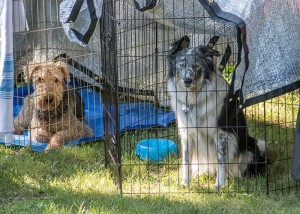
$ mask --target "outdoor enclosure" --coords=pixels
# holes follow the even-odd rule
[[[241,80],[243,68],[243,31],[242,22],[233,23],[228,19],[215,19],[213,11],[208,8],[214,1],[191,0],[179,1],[174,0],[160,1],[153,8],[144,1],[120,0],[76,1],[81,3],[81,15],[71,22],[71,26],[66,26],[67,22],[62,22],[62,14],[67,16],[75,1],[61,7],[62,1],[24,0],[26,18],[18,21],[28,24],[28,30],[14,33],[14,63],[15,71],[14,116],[17,115],[23,103],[23,98],[32,91],[29,83],[25,83],[22,71],[32,64],[56,60],[67,63],[71,78],[70,85],[82,96],[85,107],[85,121],[94,131],[94,137],[78,139],[67,144],[74,145],[83,142],[101,143],[105,152],[107,166],[111,168],[113,178],[123,194],[143,194],[205,192],[266,192],[275,191],[284,192],[298,189],[298,183],[290,177],[298,109],[300,104],[299,90],[286,90],[281,96],[259,102],[249,102],[243,110],[246,117],[250,135],[266,142],[265,168],[262,174],[256,177],[230,178],[222,189],[214,189],[214,177],[202,175],[192,180],[190,187],[181,187],[181,148],[174,115],[170,107],[170,99],[167,93],[166,80],[169,67],[168,62],[169,45],[175,40],[185,35],[190,35],[192,46],[204,45],[219,51],[221,56],[214,58],[214,63],[230,84],[232,82],[230,93],[234,92],[233,85],[237,88],[245,82]],[[140,141],[153,138],[161,138],[175,141],[178,152],[171,153],[160,160],[142,160],[136,153],[136,146]],[[28,146],[37,151],[44,151],[45,144],[32,141],[31,136],[26,133],[22,135],[15,135],[15,146]],[[82,34],[88,26],[93,26],[95,30],[91,32],[90,39],[78,41],[68,30],[75,29]],[[91,5],[97,10],[92,13]],[[259,89],[269,92],[270,88]],[[255,96],[249,92],[248,97]],[[94,20],[89,22],[91,16]]]

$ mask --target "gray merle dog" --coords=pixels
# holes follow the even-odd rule
[[[207,174],[211,176],[216,176],[215,187],[220,187],[225,184],[227,176],[242,177],[246,172],[257,173],[260,166],[258,163],[264,162],[265,141],[257,140],[248,135],[245,117],[242,110],[239,108],[238,99],[227,99],[228,88],[228,84],[220,72],[215,67],[213,60],[213,56],[219,56],[219,52],[210,48],[203,46],[189,48],[190,39],[187,35],[178,40],[173,43],[169,52],[169,72],[167,78],[167,82],[168,92],[170,96],[172,109],[176,114],[178,130],[181,140],[182,164],[182,185],[189,185],[191,180],[191,176],[196,177],[202,174]]]

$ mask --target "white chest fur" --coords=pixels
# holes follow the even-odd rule
[[[222,131],[217,125],[218,116],[221,111],[227,91],[227,82],[220,76],[214,74],[212,81],[215,81],[214,84],[208,83],[200,89],[192,90],[187,89],[177,82],[176,81],[175,77],[168,79],[168,91],[171,98],[171,105],[173,110],[176,114],[178,130],[182,144],[182,148],[187,142],[189,149],[187,150],[191,153],[192,173],[196,175],[204,173],[205,174],[215,175],[217,166],[217,143],[218,133]],[[236,141],[232,145],[232,149],[236,150]]]

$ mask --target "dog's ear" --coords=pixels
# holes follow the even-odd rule
[[[171,44],[170,51],[169,50],[169,55],[173,55],[182,50],[189,47],[190,41],[189,37],[188,36],[184,36],[179,40],[178,40]]]
[[[25,82],[29,83],[33,78],[33,74],[41,68],[41,63],[37,63],[35,64],[29,64],[23,67],[23,71],[24,77]]]
[[[66,63],[59,61],[57,62],[55,62],[55,64],[61,71],[64,77],[69,84],[70,81],[70,77],[68,67]]]
[[[199,46],[199,49],[206,57],[207,58],[212,60],[214,56],[220,56],[220,55],[219,51],[212,49],[206,46]]]
[[[215,66],[213,61],[213,57],[216,56],[220,56],[220,53],[216,50],[210,48],[206,46],[199,46],[199,49],[204,55],[207,60],[206,61],[209,68],[209,70],[213,71],[215,70]]]

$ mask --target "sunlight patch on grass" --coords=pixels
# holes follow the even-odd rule
[[[178,156],[169,158],[162,162],[158,163],[140,160],[135,154],[135,146],[142,139],[160,137],[170,139],[178,143],[178,149],[180,149],[179,139],[177,133],[176,126],[173,125],[166,129],[160,128],[148,130],[142,130],[131,132],[127,132],[123,135],[122,140],[123,149],[122,154],[123,193],[134,194],[168,193],[173,192],[263,192],[265,193],[271,189],[277,189],[281,186],[283,188],[294,187],[298,184],[289,177],[294,139],[294,131],[298,109],[299,95],[296,91],[271,100],[249,107],[245,110],[250,134],[257,139],[264,139],[267,143],[267,156],[273,162],[268,167],[268,174],[264,173],[256,178],[250,177],[229,179],[226,185],[221,189],[216,191],[213,187],[214,179],[207,176],[201,176],[197,179],[193,179],[189,188],[185,188],[180,186],[181,173],[180,168],[180,153]]]
[[[292,92],[266,101],[246,108],[245,113],[247,117],[248,121],[253,122],[259,123],[262,125],[268,124],[266,125],[279,126],[285,128],[294,128],[297,120],[297,114],[299,106],[300,101],[299,90]]]
[[[63,179],[56,179],[49,183],[53,188],[57,188],[69,192],[79,193],[80,192],[85,194],[89,193],[102,192],[117,192],[117,189],[113,182],[112,178],[111,178],[109,170],[101,168],[94,171],[87,172],[85,171],[79,171],[73,174],[71,177]]]
[[[290,174],[292,153],[293,149],[295,124],[299,101],[299,94],[293,93],[248,108],[245,110],[251,135],[267,141],[267,152],[272,162],[265,173],[257,177],[232,178],[227,180],[226,185],[218,190],[213,187],[215,178],[203,175],[192,180],[190,187],[184,187],[180,185],[181,179],[180,155],[170,155],[162,162],[142,161],[135,154],[135,146],[140,140],[159,137],[170,139],[178,143],[178,149],[180,152],[179,138],[174,123],[167,128],[142,129],[123,133],[121,141],[122,145],[122,155],[123,197],[114,183],[109,169],[105,168],[104,155],[104,141],[96,143],[73,147],[67,147],[55,152],[43,153],[35,153],[26,148],[17,149],[13,147],[0,146],[0,213],[157,213],[261,213],[299,213],[299,198],[297,183],[291,179]],[[269,189],[269,196],[265,195]]]

